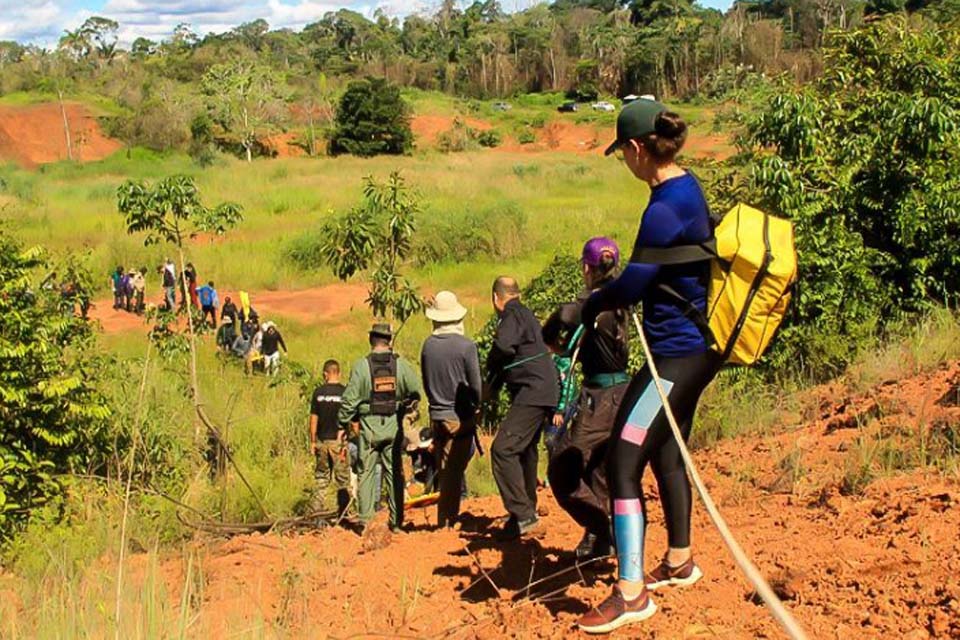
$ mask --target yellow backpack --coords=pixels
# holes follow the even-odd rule
[[[699,328],[713,349],[718,352],[725,363],[747,365],[755,363],[765,351],[782,321],[797,278],[797,256],[795,251],[793,225],[789,222],[743,204],[738,204],[716,223],[713,238],[701,244],[658,248],[642,247],[631,260],[664,265],[680,264],[710,260],[710,277],[705,314],[667,284],[659,283],[658,288],[681,302],[685,313]]]

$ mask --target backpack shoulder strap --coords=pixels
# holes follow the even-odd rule
[[[716,238],[712,236],[704,242],[694,244],[678,245],[667,247],[636,247],[629,262],[665,265],[674,265],[698,262],[717,258]]]
[[[684,316],[688,318],[697,328],[703,336],[709,348],[717,343],[716,339],[705,314],[685,297],[668,284],[660,283],[657,286],[658,290],[668,295],[678,302]]]

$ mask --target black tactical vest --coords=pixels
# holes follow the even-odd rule
[[[370,414],[381,416],[394,416],[398,413],[399,407],[397,396],[398,385],[397,376],[398,371],[397,358],[392,352],[384,352],[380,353],[372,353],[367,357],[371,375],[371,383]]]

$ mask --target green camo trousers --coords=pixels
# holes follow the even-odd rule
[[[337,510],[338,516],[346,509],[349,503],[350,487],[350,480],[349,465],[345,443],[335,440],[322,440],[317,443],[315,474],[317,494],[325,508],[331,486],[335,486]]]

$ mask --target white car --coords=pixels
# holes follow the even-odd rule
[[[592,109],[596,111],[612,112],[616,110],[616,107],[612,104],[606,101],[599,101],[591,105]]]

